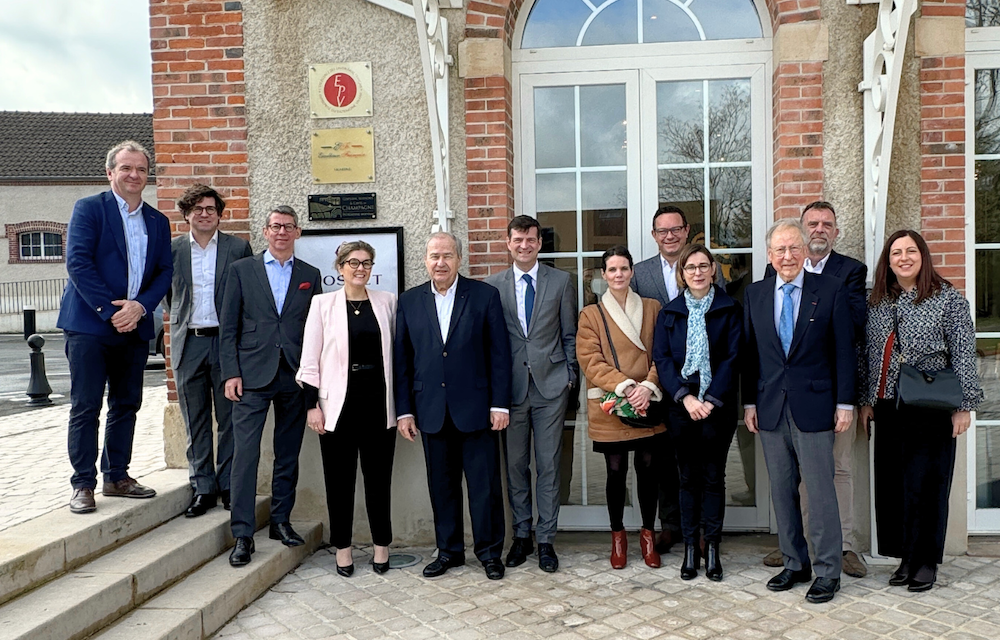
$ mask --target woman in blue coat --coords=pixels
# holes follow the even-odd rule
[[[725,510],[725,467],[729,448],[737,426],[738,359],[742,336],[742,308],[716,282],[718,267],[711,253],[704,245],[688,245],[679,256],[678,283],[683,292],[662,309],[658,317],[654,336],[653,355],[668,410],[668,431],[676,449],[680,475],[681,528],[686,548],[680,576],[687,581],[697,576],[700,563],[699,532],[704,536],[706,578],[721,582],[723,575],[719,550]]]

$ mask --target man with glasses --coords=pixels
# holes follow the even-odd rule
[[[185,514],[188,518],[201,516],[216,505],[217,496],[221,498],[224,509],[230,509],[230,471],[233,454],[231,422],[231,402],[226,399],[219,357],[219,320],[227,269],[235,261],[253,254],[247,240],[218,231],[226,203],[212,187],[198,184],[188,187],[176,204],[190,228],[189,233],[173,239],[171,246],[174,268],[172,286],[168,294],[171,328],[171,359],[179,402],[188,435],[187,455],[190,480],[195,494]],[[218,452],[214,456],[212,411],[213,405],[218,426]]]
[[[683,248],[687,245],[690,228],[684,212],[676,206],[663,205],[654,214],[652,234],[659,251],[658,255],[635,264],[631,286],[640,296],[657,300],[664,306],[678,296],[677,271],[678,259]],[[662,458],[659,492],[659,509],[661,528],[656,547],[657,551],[662,554],[668,553],[673,542],[680,539],[679,479],[674,448],[668,438],[660,451]]]
[[[859,358],[863,352],[863,344],[867,314],[866,291],[867,266],[859,261],[834,251],[833,247],[839,235],[836,216],[833,206],[829,202],[817,201],[805,206],[800,220],[809,236],[809,241],[804,267],[807,272],[836,278],[844,283],[848,297],[854,331],[855,345]],[[857,431],[853,423],[846,431],[836,434],[834,443],[835,481],[842,532],[843,558],[843,570],[847,575],[860,578],[867,575],[867,565],[853,549],[853,530],[854,494],[852,469],[853,447]],[[776,567],[782,566],[783,556],[779,548],[766,556],[763,561],[766,566]],[[806,496],[803,492],[802,507],[808,521]],[[764,276],[774,275],[774,268],[768,265]]]
[[[269,247],[261,254],[234,262],[228,273],[220,318],[220,357],[226,397],[233,402],[232,415],[234,450],[231,477],[231,527],[236,543],[229,560],[232,566],[248,565],[254,550],[253,535],[256,530],[255,501],[261,437],[269,407],[274,406],[274,455],[269,536],[289,547],[305,544],[289,523],[298,475],[298,458],[304,432],[306,412],[304,392],[294,380],[300,361],[305,323],[313,296],[322,292],[320,271],[293,256],[294,242],[301,234],[294,209],[281,205],[269,213],[263,231]]]
[[[750,432],[759,434],[770,479],[772,500],[785,569],[766,584],[770,591],[784,591],[811,580],[813,567],[818,575],[805,597],[811,603],[828,602],[839,588],[842,567],[841,532],[834,481],[835,468],[833,454],[835,434],[847,430],[853,419],[856,361],[850,308],[845,286],[840,280],[807,272],[804,267],[809,239],[799,221],[785,219],[774,223],[767,233],[768,258],[776,273],[748,286],[745,297],[745,342],[742,387],[746,426]],[[811,503],[810,534],[816,560],[811,562],[805,537],[798,488],[803,481]]]

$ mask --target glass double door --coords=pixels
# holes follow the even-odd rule
[[[613,245],[626,244],[637,262],[658,254],[650,232],[657,207],[672,203],[686,212],[690,226],[689,241],[708,245],[719,263],[729,292],[740,301],[746,285],[762,275],[768,200],[764,64],[680,70],[655,69],[527,74],[519,76],[517,213],[536,216],[541,224],[543,244],[540,260],[575,275],[580,306],[594,303],[606,289],[600,270],[600,254]],[[608,525],[605,491],[607,475],[603,454],[594,453],[588,436],[585,389],[569,409],[563,438],[561,529],[605,529]],[[768,529],[769,523],[768,490],[762,455],[754,439],[741,424],[731,447],[727,469],[727,529],[739,530]],[[630,474],[625,523],[630,528],[640,525],[634,474]]]

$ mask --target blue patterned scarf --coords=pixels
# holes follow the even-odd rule
[[[715,297],[715,288],[711,287],[707,295],[698,300],[691,293],[689,289],[685,289],[684,294],[689,313],[687,323],[686,354],[685,361],[680,373],[685,379],[698,372],[700,379],[700,387],[697,398],[703,402],[705,393],[712,380],[709,346],[705,317],[706,312],[710,309]]]

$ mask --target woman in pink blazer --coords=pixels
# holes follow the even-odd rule
[[[367,288],[375,256],[375,250],[364,241],[346,242],[338,249],[336,263],[344,284],[343,289],[314,297],[306,323],[300,368],[295,378],[306,391],[307,425],[320,435],[330,526],[330,541],[337,549],[337,572],[344,577],[353,575],[352,540],[356,473],[359,453],[364,482],[367,511],[374,545],[373,568],[378,574],[388,571],[389,544],[392,538],[390,515],[390,484],[394,454],[396,421],[393,394],[392,346],[395,323],[396,295]]]

